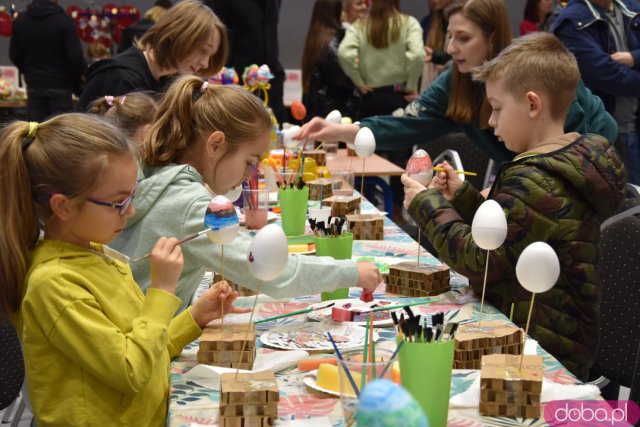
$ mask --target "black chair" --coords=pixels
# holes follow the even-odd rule
[[[597,358],[592,369],[592,374],[602,376],[595,382],[601,389],[608,384],[607,380],[630,389],[629,400],[640,402],[640,220],[640,204],[637,199],[626,199],[622,211],[602,223],[601,247],[603,252],[602,267],[602,290],[600,341]]]

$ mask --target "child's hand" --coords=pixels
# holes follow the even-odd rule
[[[357,286],[369,291],[373,292],[382,281],[382,278],[379,270],[375,264],[371,262],[367,261],[362,261],[355,264],[359,272],[359,276]]]
[[[194,319],[198,325],[202,328],[211,321],[222,317],[223,312],[220,308],[224,308],[224,314],[233,313],[246,313],[252,310],[249,308],[239,308],[232,305],[238,296],[237,292],[233,291],[226,281],[214,283],[215,284],[197,299],[193,306],[189,308]]]
[[[444,168],[444,171],[437,172],[434,176],[428,188],[435,188],[441,191],[446,200],[450,201],[453,200],[455,194],[461,187],[463,183],[453,167],[446,162],[436,166],[439,167]]]
[[[162,237],[157,242],[151,252],[150,270],[151,278],[151,287],[163,290],[170,293],[174,294],[176,289],[177,282],[183,269],[183,255],[177,239]]]
[[[410,204],[417,194],[427,189],[423,185],[409,177],[406,173],[401,176],[401,181],[404,186],[405,196],[403,205],[407,209],[409,209]]]

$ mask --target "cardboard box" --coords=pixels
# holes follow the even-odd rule
[[[479,328],[478,323],[471,323],[460,325],[455,334],[454,369],[480,369],[483,356],[491,354],[506,354],[517,355],[521,354],[523,350],[524,332],[521,328],[507,322],[499,320],[493,321],[482,321]]]
[[[225,324],[223,328],[220,324],[205,327],[200,338],[199,348],[197,354],[197,359],[199,363],[231,368],[237,368],[251,370],[255,359],[256,348],[255,345],[255,325],[252,324],[248,334],[247,335],[248,324]]]
[[[241,427],[254,426],[272,426],[278,415],[279,390],[272,370],[254,373],[230,373],[222,374],[220,382],[220,413],[219,426],[224,427],[237,426]]]
[[[353,234],[355,240],[384,240],[384,216],[377,214],[351,214],[346,216],[347,220],[347,227]]]
[[[389,266],[389,274],[387,280],[387,292],[398,294],[411,297],[422,297],[439,295],[450,290],[450,270],[448,266],[442,265],[417,264],[416,262],[403,262],[398,264]]]

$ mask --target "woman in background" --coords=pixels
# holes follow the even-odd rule
[[[551,15],[554,5],[554,0],[527,0],[524,12],[524,18],[520,25],[520,35],[525,35],[532,32],[543,31],[548,31],[549,27],[548,19]]]
[[[340,18],[342,11],[342,0],[317,0],[314,6],[302,58],[302,68],[303,102],[307,109],[309,118],[316,116],[324,117],[331,111],[337,109],[344,115],[356,120],[359,106],[359,94],[354,84],[341,68],[338,58],[338,47],[344,36],[345,32],[340,23]]]
[[[425,44],[425,48],[426,56],[420,88],[420,92],[424,91],[431,83],[444,69],[446,64],[451,60],[451,56],[446,52],[446,43],[447,21],[444,14],[444,10],[453,0],[428,0],[430,14],[424,17],[421,23]]]
[[[358,19],[365,18],[368,8],[367,4],[365,0],[342,0],[343,5],[342,7],[341,20],[343,28],[347,28],[351,25]]]

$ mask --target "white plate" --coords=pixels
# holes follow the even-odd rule
[[[317,377],[318,370],[314,370],[309,372],[303,379],[303,383],[309,387],[315,390],[319,391],[335,396],[340,397],[340,393],[318,386],[316,381]]]
[[[376,304],[380,307],[386,306],[396,306],[400,304],[387,300],[377,300],[367,303],[364,302],[359,299],[343,299],[339,300],[331,301],[335,303],[334,306],[341,307],[346,304],[351,304],[351,309],[367,310],[372,306]],[[310,319],[318,321],[331,321],[332,307],[309,312],[307,315]],[[383,319],[373,321],[373,326],[388,326],[394,324],[389,311],[375,312],[374,315],[384,316]],[[362,326],[366,326],[367,322],[366,321],[354,322],[350,322],[337,322],[340,324],[345,324]],[[312,304],[309,308],[321,307],[327,305],[330,301],[319,302],[321,303]]]
[[[260,337],[262,343],[267,346],[288,350],[325,351],[335,350],[327,337],[325,332],[330,331],[340,351],[363,348],[364,344],[366,329],[360,326],[347,323],[325,322],[314,323],[292,324],[280,326],[263,333]],[[379,335],[373,330],[373,338],[374,342],[378,340]]]

